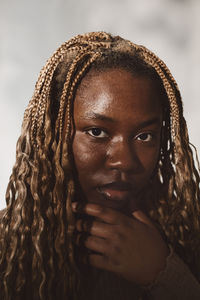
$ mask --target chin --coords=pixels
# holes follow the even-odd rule
[[[108,197],[105,195],[98,195],[98,197],[93,197],[90,199],[88,199],[88,203],[92,203],[100,205],[105,207],[110,208],[114,210],[120,211],[122,212],[127,211],[130,203],[130,199],[128,198],[123,199],[113,198]]]

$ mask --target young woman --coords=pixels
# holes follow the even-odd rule
[[[188,138],[187,129],[183,115],[181,97],[175,81],[164,63],[146,48],[103,32],[98,32],[77,36],[65,43],[54,53],[40,73],[33,96],[25,112],[22,127],[22,132],[17,144],[16,162],[9,182],[6,196],[7,208],[2,213],[1,225],[0,284],[1,299],[156,299],[198,299],[200,294],[199,237],[200,230],[199,185],[199,173],[196,169]]]

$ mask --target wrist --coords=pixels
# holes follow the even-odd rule
[[[161,256],[159,260],[158,259],[158,264],[156,264],[154,269],[150,272],[149,271],[149,276],[146,276],[146,277],[141,285],[142,286],[145,288],[149,289],[150,288],[156,284],[158,280],[161,275],[165,270],[167,266],[167,263],[169,259],[172,255],[173,251],[172,247],[165,244],[165,248],[164,248]]]

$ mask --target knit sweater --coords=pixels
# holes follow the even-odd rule
[[[131,282],[127,281],[113,273],[87,266],[83,267],[80,289],[80,300],[152,300],[200,300],[200,285],[184,262],[174,253],[172,247],[166,262],[166,267],[159,275],[154,284],[148,287],[140,287]],[[0,211],[0,221],[5,211],[5,210]]]
[[[148,287],[139,287],[133,283],[127,281],[112,273],[92,268],[88,268],[88,272],[83,272],[85,273],[82,280],[80,300],[141,300],[139,299],[147,300],[200,300],[200,285],[192,274],[189,269],[177,255],[173,252],[172,247],[166,263],[166,268],[159,275],[154,284]]]

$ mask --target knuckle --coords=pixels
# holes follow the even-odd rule
[[[115,217],[112,213],[111,215],[108,215],[109,222],[113,224],[115,224],[117,222],[116,215]]]
[[[104,214],[105,210],[105,208],[97,204],[91,203],[89,204],[87,204],[86,209],[87,212],[88,210],[88,213],[94,214],[96,216],[102,216],[100,215]]]
[[[106,212],[106,208],[102,206],[96,205],[96,210],[99,215],[105,214]]]
[[[120,247],[117,245],[119,244],[113,243],[111,244],[110,244],[108,249],[110,257],[114,257],[113,258],[119,254],[120,252]]]
[[[112,233],[112,239],[117,242],[121,241],[122,237],[122,234],[120,232],[116,231]]]

